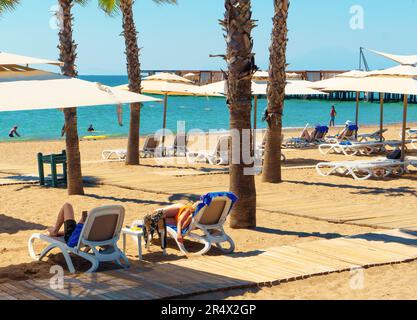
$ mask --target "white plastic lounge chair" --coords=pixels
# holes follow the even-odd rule
[[[92,263],[92,267],[86,272],[90,273],[96,271],[100,262],[115,262],[124,268],[129,266],[129,261],[122,251],[117,246],[117,242],[119,238],[123,223],[125,210],[122,206],[107,206],[96,208],[90,211],[84,225],[77,245],[73,248],[68,246],[65,242],[63,237],[59,238],[55,238],[42,234],[36,233],[31,236],[28,242],[29,255],[35,260],[41,260],[47,253],[56,248],[60,249],[66,261],[68,268],[71,273],[75,273],[75,269],[69,253],[82,257]],[[34,241],[38,239],[48,243],[47,247],[38,255],[34,251]]]
[[[407,128],[406,133],[406,138],[412,139],[414,139],[412,140],[417,139],[417,128]],[[400,138],[402,138],[402,132],[399,133]]]
[[[364,134],[359,134],[358,137],[358,141],[362,142],[363,141],[371,141],[369,140],[381,141],[381,137],[383,142],[385,139],[383,136],[384,133],[388,131],[388,129],[384,129],[381,131],[380,129],[372,133]]]
[[[354,156],[359,154],[364,155],[370,155],[384,150],[385,144],[384,142],[348,142],[344,142],[330,143],[319,144],[319,149],[320,153],[324,155],[331,153],[343,154],[347,156]]]
[[[347,131],[343,134],[343,138],[341,138],[342,135],[329,136],[324,139],[325,141],[323,142],[328,143],[338,143],[342,141],[350,141],[352,142],[357,141],[357,133],[359,129],[357,125],[352,124],[347,127],[347,128],[343,129]]]
[[[210,193],[201,197],[201,201],[196,210],[189,226],[183,233],[183,238],[188,237],[204,244],[204,248],[195,253],[191,253],[185,248],[184,244],[177,241],[177,226],[167,225],[167,234],[175,240],[181,252],[185,255],[202,255],[208,252],[213,244],[217,246],[221,250],[226,253],[231,253],[234,251],[235,247],[234,241],[225,232],[223,226],[234,204],[237,200],[236,196],[232,193],[228,192],[223,192],[219,193]],[[204,235],[199,235],[193,232],[198,230],[202,232]],[[229,247],[223,247],[222,243],[228,243]]]
[[[343,175],[351,175],[356,180],[366,180],[372,177],[377,178],[383,178],[391,175],[398,176],[403,174],[406,170],[405,168],[409,163],[384,158],[370,161],[359,161],[325,162],[318,163],[316,166],[316,171],[322,176],[328,176],[335,173]]]
[[[187,135],[179,135],[175,136],[175,139],[172,146],[166,146],[165,149],[165,154],[171,156],[177,156],[181,155],[186,156],[187,150],[188,139]]]
[[[126,149],[117,149],[113,150],[105,150],[102,152],[102,156],[103,160],[111,160],[115,159],[121,161],[122,161],[126,159],[127,151]],[[114,156],[115,158],[112,157]]]
[[[205,150],[197,152],[186,152],[187,161],[190,163],[195,163],[200,162],[209,163],[213,165],[227,165],[229,162],[229,142],[230,136],[226,135],[224,136],[220,136],[218,140],[215,148],[213,151],[209,151]]]
[[[145,158],[148,157],[154,157],[157,150],[159,146],[160,142],[160,140],[154,135],[148,135],[144,143],[143,148],[138,152],[140,152],[140,156]]]
[[[326,126],[316,126],[312,134],[313,136],[311,141],[307,141],[305,138],[299,137],[294,137],[287,139],[281,141],[283,141],[282,145],[286,148],[304,148],[314,146],[320,143],[325,142],[325,138],[328,132],[329,128]],[[301,132],[303,132],[308,129],[308,124],[307,124],[303,131]]]
[[[262,143],[255,146],[255,155],[257,162],[263,161],[264,154],[265,152],[266,138],[266,134],[263,136]],[[281,154],[281,161],[284,162],[286,161],[286,157],[284,153],[282,151]],[[284,141],[285,136],[283,134],[281,137],[281,141]]]

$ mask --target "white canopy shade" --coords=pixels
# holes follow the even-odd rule
[[[141,82],[142,91],[145,93],[156,94],[160,94],[165,95],[163,94],[174,95],[199,95],[199,87],[193,84],[173,82],[159,81],[147,80]],[[116,87],[117,88],[123,90],[129,90],[128,84]]]
[[[417,95],[417,80],[412,78],[398,77],[384,77],[368,76],[370,77],[358,78],[339,78],[332,83],[327,85],[323,90],[326,91],[342,91],[365,92],[392,93],[396,94],[400,94]]]
[[[91,82],[43,71],[30,69],[30,70],[18,72],[0,71],[0,111],[34,110],[105,105],[112,105],[126,103],[135,103],[157,101],[161,100],[117,89]]]
[[[417,67],[412,66],[408,65],[401,65],[390,68],[381,70],[377,70],[368,72],[368,75],[373,76],[383,76],[404,77],[417,77]]]
[[[255,78],[269,78],[269,72],[267,71],[256,71],[253,76]]]
[[[327,93],[312,89],[309,86],[311,83],[307,81],[287,81],[285,92],[286,95],[326,95]],[[218,82],[203,86],[200,87],[200,91],[202,94],[205,93],[208,95],[217,93],[218,94],[225,94],[226,90],[225,85],[225,81]],[[267,84],[259,84],[255,82],[252,82],[252,95],[267,95]]]
[[[417,65],[417,55],[398,55],[386,53],[370,49],[366,49],[369,51],[389,59],[394,61],[400,64],[405,65],[409,65],[414,66],[412,65]]]
[[[62,65],[62,62],[58,61],[51,60],[47,60],[35,58],[24,56],[6,53],[4,52],[0,52],[0,66],[11,65],[25,65],[42,64],[59,65],[57,66]]]
[[[144,81],[142,82],[149,81],[161,81],[172,82],[189,83],[193,83],[190,80],[183,77],[181,77],[175,74],[167,73],[157,73],[157,74],[150,76],[147,77],[143,79]]]
[[[352,79],[355,79],[362,78],[368,75],[368,73],[364,71],[357,70],[353,70],[338,75],[332,78],[314,82],[310,82],[310,83],[306,85],[311,88],[317,89],[321,89],[348,82]]]

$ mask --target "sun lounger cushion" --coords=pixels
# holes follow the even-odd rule
[[[350,131],[358,131],[359,129],[360,128],[356,125],[349,125],[348,128]]]
[[[348,141],[343,141],[338,144],[342,145],[352,145],[351,141],[347,140]]]
[[[317,132],[320,133],[327,133],[329,130],[330,129],[326,126],[317,126],[316,129]]]

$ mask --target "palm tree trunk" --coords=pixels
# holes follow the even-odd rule
[[[137,32],[134,21],[133,12],[133,0],[123,0],[120,2],[120,6],[123,16],[123,33],[125,40],[127,63],[127,69],[129,81],[129,90],[136,93],[141,93],[141,80],[140,73],[139,50],[137,36]],[[140,165],[139,154],[140,124],[140,114],[141,104],[137,103],[130,105],[130,124],[127,150],[126,165]]]
[[[79,147],[79,140],[77,126],[77,111],[75,107],[64,110],[65,119],[66,141],[67,166],[68,186],[68,195],[83,195],[84,193],[81,168],[81,159]],[[73,0],[59,0],[59,4],[62,10],[62,25],[59,34],[59,39],[60,59],[64,64],[61,68],[62,73],[67,76],[76,77],[77,73],[75,68],[76,50],[76,45],[73,40],[72,35],[72,25],[73,17],[71,11],[73,4]]]
[[[286,57],[287,35],[287,21],[289,4],[289,0],[274,0],[274,7],[275,11],[273,21],[273,28],[270,52],[269,82],[267,91],[268,101],[268,116],[267,120],[268,126],[266,136],[266,142],[264,159],[263,174],[262,180],[265,182],[276,183],[282,182],[281,167],[281,155],[282,117],[285,97],[286,75]]]
[[[253,62],[254,56],[252,52],[253,44],[251,36],[251,32],[254,27],[254,23],[251,19],[251,0],[225,0],[225,18],[221,23],[226,33],[227,53],[226,58],[228,65],[228,101],[230,113],[230,130],[239,132],[239,138],[238,145],[235,140],[231,145],[232,153],[234,148],[240,147],[240,157],[239,161],[233,161],[236,159],[230,159],[230,190],[238,196],[239,200],[231,213],[230,227],[235,228],[247,228],[256,227],[256,193],[254,177],[252,174],[245,174],[245,168],[253,167],[253,164],[243,164],[243,148],[252,148],[251,143],[249,146],[242,143],[242,132],[245,130],[251,130],[251,81],[253,73]]]

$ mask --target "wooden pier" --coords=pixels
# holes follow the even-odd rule
[[[174,73],[180,76],[185,77],[193,81],[198,85],[204,85],[224,80],[224,73],[219,70],[171,70],[162,69],[158,70],[142,70],[142,74],[145,76],[150,76],[162,72]],[[313,81],[313,82],[332,78],[339,74],[347,72],[349,70],[287,70],[287,80],[302,80]],[[342,101],[356,101],[356,92],[333,92],[328,95],[318,96],[314,96],[314,99]],[[403,95],[397,94],[388,94],[384,94],[384,101],[388,103],[391,102],[403,102]],[[366,96],[361,94],[360,101],[368,101],[372,103],[379,103],[379,93],[370,93]],[[411,104],[417,103],[417,96],[409,96],[408,102]],[[266,82],[268,78],[258,78],[254,81]],[[308,99],[313,97],[304,97],[303,95],[302,99]],[[300,98],[299,96],[297,97],[289,97],[292,98]]]

